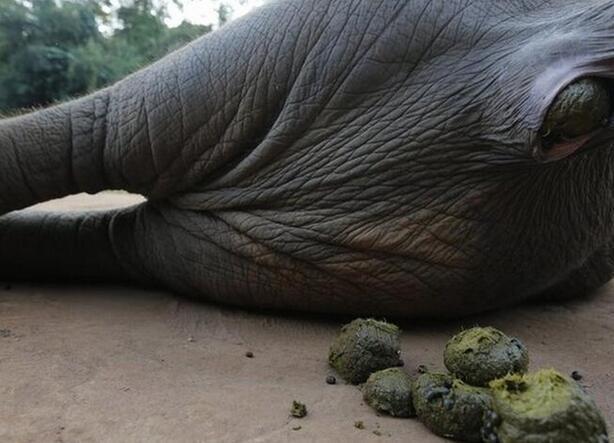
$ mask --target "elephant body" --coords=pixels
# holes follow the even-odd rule
[[[242,306],[356,314],[416,317],[458,316],[512,304],[533,297],[565,297],[583,293],[608,281],[614,272],[614,133],[609,116],[598,129],[573,138],[547,141],[541,127],[551,105],[567,86],[582,78],[599,78],[608,89],[614,76],[614,1],[533,0],[282,0],[270,3],[110,87],[74,101],[0,121],[0,211],[6,213],[45,200],[78,192],[123,189],[146,196],[147,202],[128,209],[80,214],[12,213],[0,217],[0,272],[5,278],[131,281],[165,287],[183,294]]]

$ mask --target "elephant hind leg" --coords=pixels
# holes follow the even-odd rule
[[[0,217],[0,278],[6,280],[47,281],[67,281],[123,283],[135,278],[134,271],[128,271],[118,258],[114,244],[122,240],[128,248],[134,240],[125,229],[121,238],[114,238],[114,225],[121,221],[124,225],[136,217],[138,206],[130,208],[115,210],[78,213],[64,213],[28,210],[10,213]]]

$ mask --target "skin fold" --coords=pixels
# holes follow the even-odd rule
[[[339,313],[415,317],[458,316],[503,306],[533,297],[564,297],[582,294],[610,280],[614,269],[614,150],[614,130],[607,119],[595,131],[557,145],[542,143],[542,126],[550,106],[565,87],[583,77],[594,77],[608,86],[614,77],[614,2],[562,0],[433,0],[282,0],[271,3],[172,54],[108,88],[57,106],[0,121],[0,212],[0,276],[5,279],[115,281],[136,281],[193,296],[242,306]],[[8,213],[45,200],[79,192],[93,193],[104,189],[123,189],[144,195],[148,202],[128,209],[74,215]]]

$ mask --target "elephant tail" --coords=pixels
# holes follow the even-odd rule
[[[7,281],[64,281],[122,283],[141,278],[123,264],[117,252],[117,241],[123,241],[122,249],[129,246],[134,240],[130,234],[129,224],[134,222],[139,206],[107,211],[79,212],[54,212],[27,210],[9,213],[0,217],[0,279]],[[118,223],[123,227],[116,233]]]

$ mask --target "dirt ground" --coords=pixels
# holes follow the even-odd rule
[[[0,285],[0,442],[265,442],[300,441],[407,442],[424,443],[445,441],[431,435],[418,421],[379,417],[361,402],[359,389],[342,383],[327,385],[327,349],[342,320],[243,311],[185,299],[166,292],[120,287],[57,286],[14,283],[10,288]],[[568,374],[577,369],[584,377],[582,382],[594,397],[611,427],[614,420],[614,296],[613,282],[592,297],[562,304],[530,305],[453,322],[403,324],[402,353],[409,370],[420,364],[441,369],[444,342],[462,326],[492,325],[522,339],[530,350],[533,369],[552,366]],[[50,204],[46,207],[69,209],[99,208],[133,203],[134,197],[123,194],[108,193],[91,198],[80,196]],[[288,417],[292,400],[304,402],[308,408],[308,416],[300,420]],[[365,422],[362,431],[353,425],[356,421]],[[253,352],[254,358],[245,357],[247,351]]]

